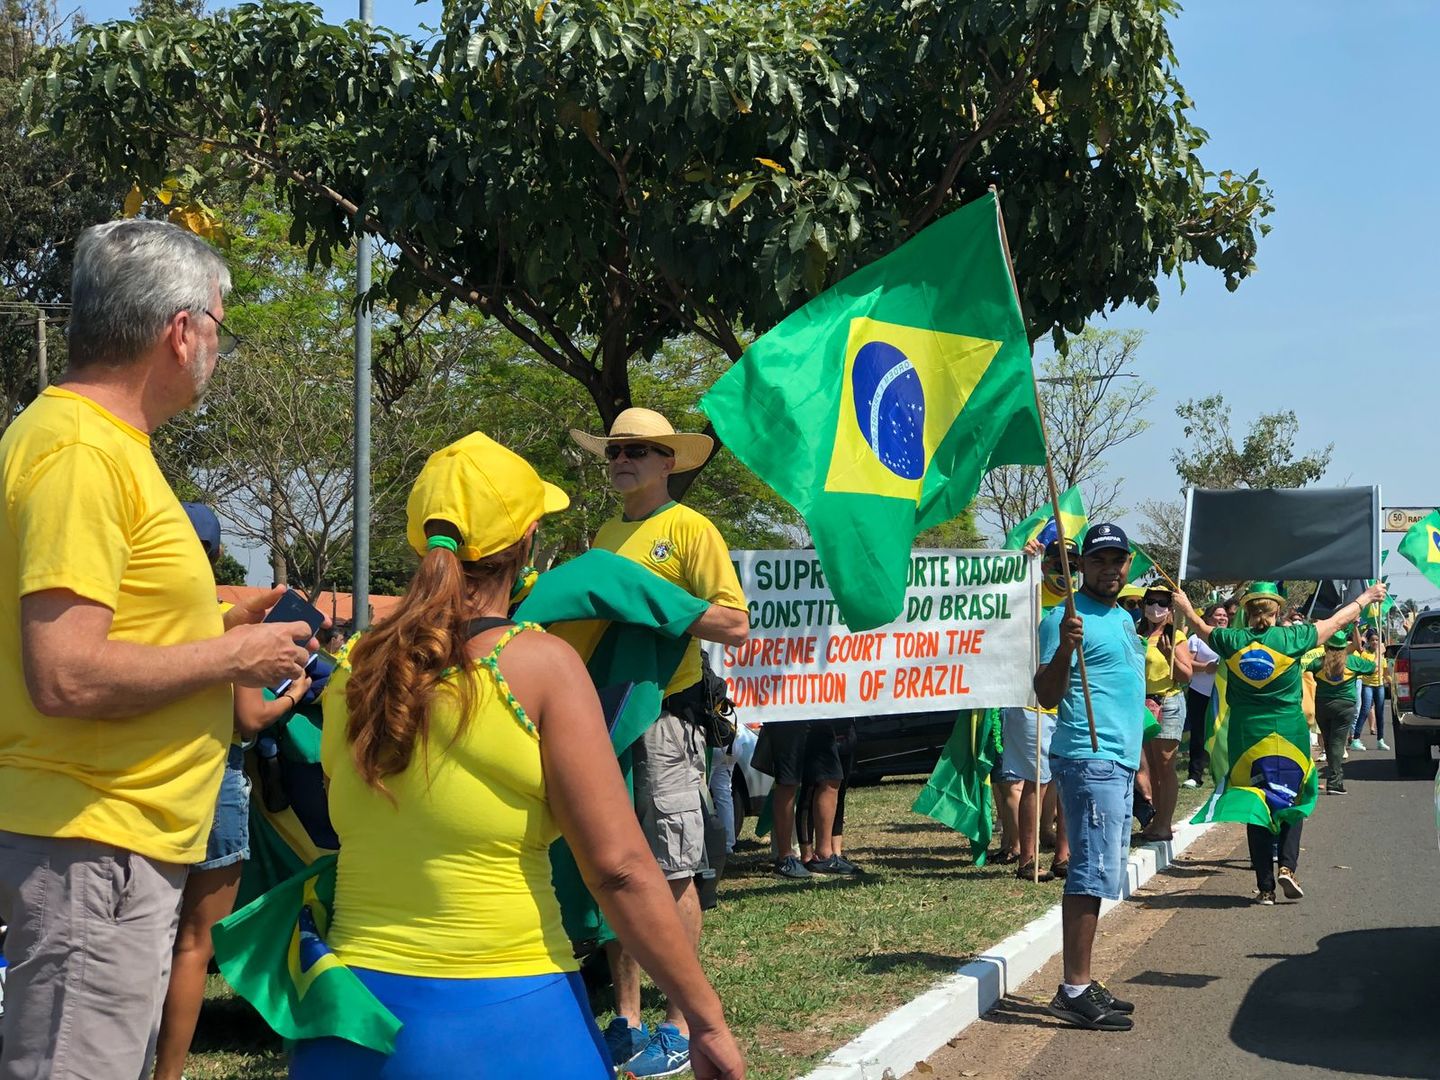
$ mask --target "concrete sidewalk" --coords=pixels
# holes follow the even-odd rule
[[[888,1070],[893,1077],[903,1076],[991,1009],[1005,995],[1017,988],[1061,950],[1061,909],[1059,904],[910,1002],[880,1020],[854,1040],[830,1054],[805,1080],[879,1080]],[[1135,848],[1130,855],[1126,899],[1212,826],[1176,825],[1174,841]],[[1124,900],[1103,902],[1102,917]]]

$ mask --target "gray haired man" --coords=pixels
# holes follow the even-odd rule
[[[299,675],[308,657],[306,624],[258,624],[277,592],[221,615],[210,565],[188,518],[151,456],[150,432],[198,401],[220,355],[234,344],[222,325],[229,274],[221,258],[200,240],[169,223],[123,220],[87,229],[77,241],[72,288],[69,371],[21,414],[0,439],[0,696],[0,909],[10,925],[5,948],[9,969],[0,1078],[141,1077],[149,1074],[187,866],[202,859],[232,727],[231,683],[263,687]]]

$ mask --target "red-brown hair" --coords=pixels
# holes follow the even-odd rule
[[[352,673],[345,690],[348,719],[346,733],[357,772],[367,784],[389,795],[383,779],[408,769],[417,745],[427,746],[430,709],[442,688],[457,695],[460,718],[455,737],[463,731],[474,703],[474,687],[467,677],[446,682],[446,672],[466,670],[470,662],[466,649],[476,593],[497,590],[513,580],[524,558],[524,540],[476,562],[462,563],[455,553],[440,546],[428,550],[396,611],[379,626],[361,636],[350,653]],[[445,523],[431,522],[426,524],[429,535],[452,535],[453,530]]]

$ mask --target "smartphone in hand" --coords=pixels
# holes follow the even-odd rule
[[[268,623],[304,622],[308,625],[312,635],[317,635],[325,623],[325,616],[293,589],[288,589],[285,593],[266,615],[262,621]],[[277,696],[283,693],[292,684],[292,680],[285,680],[277,687],[270,688]]]
[[[304,622],[309,626],[312,635],[317,634],[323,626],[326,617],[294,589],[288,589],[284,594],[265,616],[262,621],[267,623],[288,622]]]

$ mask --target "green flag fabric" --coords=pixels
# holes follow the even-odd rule
[[[612,718],[611,740],[628,785],[631,781],[631,747],[659,717],[664,690],[683,657],[688,640],[686,630],[708,607],[708,603],[673,585],[633,561],[607,551],[592,550],[541,575],[514,615],[518,620],[541,622],[549,632],[570,642],[580,654],[597,689],[626,686],[631,688],[618,715]],[[561,838],[551,848],[552,876],[566,931],[572,941],[608,942],[614,936],[583,880],[568,844]]]
[[[965,711],[961,713],[932,774],[912,805],[912,811],[927,816],[970,838],[975,865],[983,867],[993,830],[993,800],[991,769],[1000,756],[999,740],[1002,712],[998,709]]]
[[[997,200],[993,192],[946,216],[892,252],[848,277],[795,312],[755,342],[700,402],[722,440],[747,467],[803,515],[840,611],[850,629],[868,629],[890,622],[901,612],[914,537],[922,530],[955,518],[969,506],[987,469],[1004,464],[1042,464],[1045,459],[1028,341],[1001,241]]]
[[[1217,629],[1212,633],[1210,645],[1220,658],[1212,700],[1213,732],[1207,745],[1216,790],[1194,817],[1192,822],[1230,821],[1261,825],[1277,832],[1282,824],[1310,816],[1318,797],[1318,773],[1310,757],[1308,724],[1301,704],[1301,657],[1317,644],[1313,624],[1273,628],[1260,633],[1244,628]]]
[[[1139,546],[1131,543],[1132,562],[1128,577],[1128,583],[1135,583],[1140,582],[1155,573],[1155,564],[1152,558]]]
[[[1437,509],[1409,529],[1403,537],[1396,550],[1416,567],[1433,585],[1440,587],[1440,509]]]
[[[211,931],[218,968],[237,994],[250,1002],[278,1035],[291,1040],[335,1036],[386,1055],[393,1053],[395,1038],[402,1025],[325,945],[324,937],[333,910],[337,855],[331,854],[317,860],[248,905],[221,920]]]
[[[1044,546],[1054,541],[1058,532],[1055,525],[1055,515],[1050,502],[1046,502],[1007,532],[1003,548],[1010,550],[1020,550],[1033,540]],[[1060,508],[1060,521],[1064,528],[1065,536],[1079,544],[1087,525],[1087,517],[1082,494],[1077,485],[1060,493],[1058,500]]]

